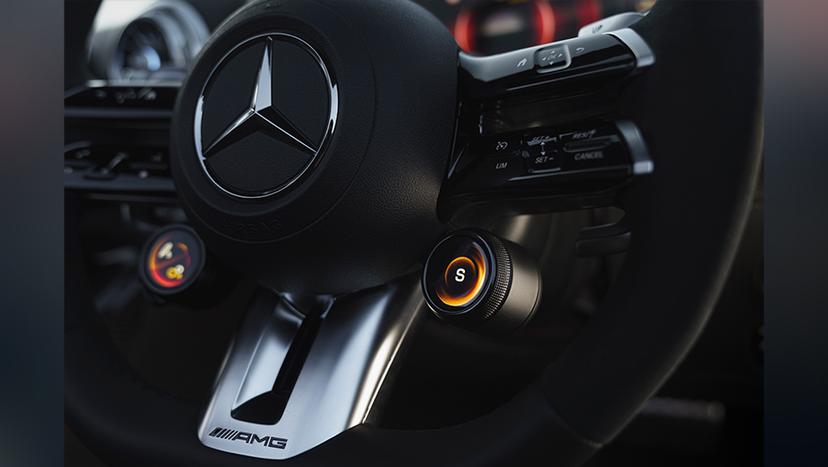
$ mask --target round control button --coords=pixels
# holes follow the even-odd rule
[[[474,235],[457,235],[448,238],[439,244],[430,256],[425,270],[424,283],[426,294],[432,306],[446,313],[462,313],[475,305],[484,294],[493,272],[493,267],[487,245]]]
[[[160,230],[150,238],[145,247],[141,262],[142,277],[147,286],[156,293],[163,295],[169,295],[178,293],[189,287],[199,275],[204,266],[204,247],[200,239],[191,228],[181,225],[175,225]]]
[[[487,333],[497,334],[512,331],[520,327],[529,320],[537,307],[540,295],[540,274],[533,260],[523,248],[512,242],[500,238],[488,232],[475,230],[464,230],[453,233],[438,243],[429,256],[424,269],[422,284],[427,304],[438,318]]]
[[[442,281],[437,285],[436,295],[443,304],[454,307],[462,307],[473,301],[479,294],[482,289],[486,274],[486,267],[483,258],[475,254],[475,261],[467,256],[458,256],[451,260],[445,270]]]

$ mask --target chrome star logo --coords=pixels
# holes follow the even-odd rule
[[[253,94],[251,105],[206,148],[203,154],[206,159],[212,154],[255,132],[261,131],[285,143],[290,144],[312,155],[318,150],[309,139],[274,107],[272,92],[272,38],[268,36],[265,40],[265,46]]]
[[[337,105],[336,87],[332,83],[329,75],[320,57],[307,43],[296,37],[286,34],[276,33],[255,37],[238,45],[235,50],[263,40],[264,44],[250,103],[229,125],[209,142],[202,140],[202,122],[205,99],[209,98],[203,90],[197,104],[194,126],[196,150],[202,165],[210,180],[223,191],[232,195],[245,198],[261,198],[280,191],[300,177],[311,165],[320,152],[325,140],[332,132],[336,117]],[[279,109],[274,94],[274,73],[288,73],[292,70],[274,69],[273,59],[274,53],[274,40],[282,40],[301,47],[316,61],[328,85],[330,108],[330,121],[321,142],[316,142],[304,132]],[[307,156],[307,162],[299,172],[285,181],[280,181],[271,189],[242,193],[220,182],[220,177],[210,169],[209,159],[254,134],[264,135]],[[208,84],[213,76],[214,71],[208,79]],[[255,166],[250,170],[258,170]]]

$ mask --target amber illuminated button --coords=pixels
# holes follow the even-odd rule
[[[485,265],[481,260],[476,261],[466,256],[459,256],[451,260],[446,268],[442,280],[436,289],[436,293],[440,301],[447,306],[461,307],[469,304],[477,297],[482,289],[486,273]]]
[[[191,228],[181,225],[175,225],[163,229],[152,236],[149,240],[144,250],[141,269],[143,278],[148,287],[155,292],[164,295],[174,294],[182,291],[194,282],[203,268],[204,258],[204,248],[202,242]]]
[[[427,304],[436,317],[445,321],[484,333],[499,334],[512,332],[527,323],[537,308],[540,298],[540,274],[532,257],[519,245],[482,230],[461,230],[453,233],[438,243],[427,258],[422,279],[422,284]]]
[[[430,255],[424,276],[425,291],[431,305],[446,313],[462,313],[473,307],[485,293],[492,273],[491,261],[486,246],[479,237],[471,235],[457,235],[448,238],[439,244]]]

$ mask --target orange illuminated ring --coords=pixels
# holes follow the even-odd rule
[[[449,263],[445,270],[444,279],[447,283],[449,279],[449,273],[452,267],[459,264],[475,269],[475,266],[472,260],[465,256],[458,256]]]
[[[174,288],[183,284],[186,279],[183,273],[189,270],[192,263],[192,259],[189,246],[185,243],[180,241],[176,242],[171,241],[165,237],[161,237],[156,242],[149,254],[148,271],[152,280],[158,285],[164,288]],[[172,248],[177,252],[176,256],[169,259],[159,259],[159,253],[162,247],[172,244]],[[182,272],[178,272],[176,268],[182,268]],[[177,275],[171,273],[177,272]]]
[[[438,317],[450,319],[470,319],[461,317],[473,311],[486,297],[495,277],[497,277],[497,266],[494,262],[494,255],[485,237],[474,231],[465,231],[451,234],[439,242],[430,253],[423,269],[422,285],[427,304]]]
[[[443,277],[444,284],[450,283],[450,273],[456,266],[463,265],[471,269],[471,270],[476,277],[472,287],[459,296],[450,294],[443,287],[438,287],[436,291],[436,295],[445,305],[453,307],[462,307],[472,302],[480,293],[485,283],[487,272],[485,262],[481,255],[475,250],[472,255],[474,259],[464,256],[459,256],[455,258],[446,266]]]

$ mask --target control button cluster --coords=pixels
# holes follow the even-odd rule
[[[457,177],[462,180],[460,189],[468,192],[518,188],[526,186],[537,188],[549,187],[561,183],[596,179],[623,179],[632,175],[633,160],[628,143],[616,125],[610,122],[592,122],[564,128],[541,128],[484,137],[471,143],[465,157],[469,159]]]
[[[540,89],[552,89],[560,85],[572,86],[575,82],[590,82],[585,78],[596,79],[615,79],[632,73],[638,65],[635,53],[621,40],[608,34],[598,34],[514,51],[487,57],[477,57],[461,54],[461,68],[466,71],[468,82],[464,88],[470,98],[477,100],[499,99],[512,93],[526,91],[536,91]]]
[[[118,189],[122,184],[124,189],[134,188],[161,191],[172,191],[172,185],[166,150],[160,148],[107,145],[96,146],[82,145],[75,145],[67,148],[64,155],[64,183],[67,188],[95,188]]]
[[[567,44],[561,44],[539,49],[536,53],[536,57],[535,59],[536,65],[544,71],[551,71],[568,67],[571,60],[569,50]]]

